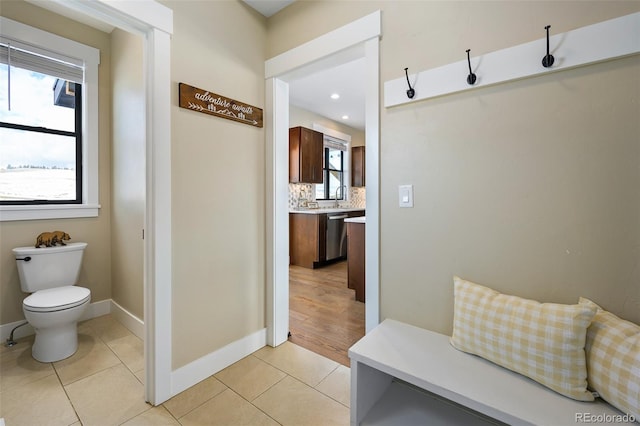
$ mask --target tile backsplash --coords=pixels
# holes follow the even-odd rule
[[[297,184],[289,183],[289,209],[299,208],[301,199],[305,199],[308,201],[316,201],[315,197],[314,184]],[[340,203],[342,207],[359,208],[366,208],[365,187],[349,187],[349,194],[348,201]]]
[[[366,208],[366,187],[349,187],[349,203],[351,207],[358,208]]]
[[[305,199],[308,201],[315,201],[315,193],[313,190],[313,184],[301,184],[289,183],[289,208],[294,209],[300,207],[300,200]]]

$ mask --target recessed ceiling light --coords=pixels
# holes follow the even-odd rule
[[[347,115],[343,115],[342,118],[344,120],[348,120],[349,118],[349,116]]]
[[[340,98],[340,95],[338,93],[334,93],[330,96],[331,98],[332,99],[336,100]]]

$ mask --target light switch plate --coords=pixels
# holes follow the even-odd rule
[[[399,207],[404,208],[409,208],[413,207],[413,185],[399,185]]]

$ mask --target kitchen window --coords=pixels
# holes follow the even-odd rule
[[[100,52],[94,48],[0,17],[0,220],[23,220],[98,216],[98,192],[97,71]]]
[[[323,165],[323,184],[316,184],[316,200],[323,200],[336,199],[336,193],[338,200],[346,200],[345,175],[345,154],[347,150],[347,145],[344,141],[325,135],[324,140]]]

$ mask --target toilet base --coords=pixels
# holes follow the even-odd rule
[[[35,340],[32,349],[32,357],[38,361],[46,363],[59,361],[73,355],[78,349],[77,322],[73,323],[51,328],[35,329]]]
[[[42,362],[55,362],[69,357],[75,353],[78,347],[77,324],[78,321],[89,304],[89,299],[87,301],[78,306],[64,310],[49,312],[42,312],[28,311],[23,304],[23,311],[25,315],[25,319],[32,325],[35,331],[35,340],[32,349],[32,355],[35,360]]]

